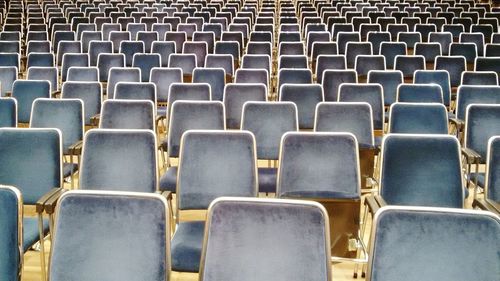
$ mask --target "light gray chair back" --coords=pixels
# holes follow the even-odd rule
[[[152,101],[142,100],[106,100],[102,106],[99,128],[106,129],[146,129],[155,131],[155,119],[154,115],[155,109]]]

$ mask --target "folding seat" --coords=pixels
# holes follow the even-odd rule
[[[465,29],[463,25],[461,24],[445,24],[444,26],[443,24],[442,31],[444,32],[448,32],[452,33],[453,39],[454,42],[458,42],[461,33],[465,32]]]
[[[220,68],[196,68],[193,70],[192,83],[206,83],[210,85],[211,91],[211,96],[212,100],[221,101],[223,100],[223,97],[225,85],[225,73],[224,69]]]
[[[499,58],[497,57],[477,57],[475,63],[475,71],[493,71],[497,73],[497,75],[498,75],[500,71]]]
[[[168,111],[169,117],[169,123],[167,137],[162,144],[163,149],[167,151],[167,158],[166,162],[168,168],[164,174],[160,177],[160,190],[165,191],[178,192],[178,167],[172,166],[170,158],[178,158],[180,154],[181,138],[186,131],[191,130],[225,130],[224,104],[220,101],[178,100],[171,103],[171,110]],[[173,94],[174,83],[171,87],[170,95]],[[185,262],[196,262],[196,259],[190,259]]]
[[[345,49],[346,60],[347,64],[347,68],[354,68],[355,66],[356,57],[359,55],[372,55],[372,46],[370,42],[347,42]]]
[[[107,84],[107,88],[106,92],[108,99],[115,99],[115,87],[118,82],[141,82],[141,70],[136,67],[128,68],[130,67],[113,67],[109,69],[109,71]]]
[[[157,96],[157,100],[159,107],[166,105],[168,101],[169,90],[171,83],[182,83],[183,79],[182,69],[178,68],[171,68],[155,67],[151,69],[150,78],[149,82],[153,82],[156,86]],[[157,114],[165,115],[164,111],[159,110]]]
[[[441,134],[445,135],[448,134],[448,118],[447,109],[443,104],[429,103],[409,103],[399,102],[391,105],[389,113],[389,122],[388,133],[405,134]]]
[[[385,58],[386,64],[386,68],[389,69],[394,69],[395,63],[395,58],[400,55],[406,55],[407,46],[406,43],[402,42],[382,42],[380,46],[380,54],[384,56]]]
[[[391,35],[391,37],[392,41],[398,41],[399,33],[410,33],[407,25],[405,24],[390,24],[387,26],[387,30]],[[410,32],[412,33],[414,32],[412,31]]]
[[[50,89],[51,97],[55,97],[59,95],[59,82],[58,69],[55,67],[30,67],[28,70],[26,78],[28,80],[45,80],[49,81],[50,85]]]
[[[3,41],[20,41],[21,39],[21,32],[9,31],[4,31],[0,32],[0,40]]]
[[[66,81],[67,76],[67,72],[70,67],[76,67],[74,66],[82,67],[86,67],[90,66],[89,63],[89,56],[88,54],[76,53],[67,53],[63,55],[62,59],[61,74],[61,78],[63,82]]]
[[[195,54],[171,54],[169,57],[168,67],[170,68],[175,67],[181,68],[183,72],[183,81],[188,82],[192,81],[192,76],[194,68],[196,68],[196,63],[197,59]]]
[[[261,279],[274,278],[278,280],[289,280],[288,273],[292,274],[292,280],[302,280],[306,274],[301,268],[308,268],[307,278],[314,280],[331,280],[329,254],[327,250],[329,246],[328,235],[329,229],[326,211],[316,204],[311,202],[297,201],[297,202],[277,200],[255,200],[239,198],[223,198],[215,201],[210,207],[206,229],[208,234],[205,238],[203,254],[201,260],[200,280],[208,281],[213,280],[229,280],[237,271],[243,280],[249,280],[254,277]],[[252,249],[262,244],[259,239],[254,239],[264,235],[274,237],[283,231],[287,233],[282,238],[283,243],[271,246],[271,241],[263,242],[263,252],[255,253]],[[289,234],[299,232],[300,221],[308,221],[300,226],[310,230],[312,235],[305,240]],[[241,262],[244,260],[258,260],[263,263],[258,269],[249,271]],[[277,214],[281,219],[264,220],[264,214],[270,212]],[[226,232],[226,227],[239,229],[223,239],[220,233]],[[244,211],[238,213],[227,211],[243,206]],[[311,224],[310,217],[321,217],[317,224]],[[223,213],[224,225],[214,218]],[[228,264],[231,266],[223,269],[215,265],[221,263]],[[224,246],[229,240],[232,245],[245,245],[228,248]],[[283,265],[282,270],[278,270],[274,265],[277,262]],[[237,253],[237,258],[228,259],[227,257]],[[223,248],[227,251],[227,255],[221,254]],[[247,236],[242,234],[251,233]],[[305,256],[309,257],[306,262]],[[301,266],[291,266],[293,264]]]
[[[383,90],[381,84],[360,84],[344,83],[340,84],[338,92],[338,101],[345,102],[366,102],[370,104],[372,109],[373,119],[373,129],[379,131],[383,130],[384,118],[384,107]]]
[[[331,228],[329,235],[331,245],[330,249],[331,261],[336,261],[348,259],[353,260],[357,255],[357,248],[352,251],[348,248],[348,240],[352,239],[359,243],[363,243],[359,238],[360,223],[359,210],[361,200],[360,189],[360,177],[358,151],[358,143],[355,136],[349,133],[331,133],[325,132],[303,133],[288,132],[283,136],[280,157],[280,165],[278,173],[277,196],[281,198],[304,199],[317,201],[329,210],[328,214],[330,221],[345,219],[351,221],[351,225],[344,227],[341,231]]]
[[[206,42],[191,42],[187,41],[189,42],[184,42],[182,50],[183,55],[184,54],[195,54],[196,56],[196,63],[197,67],[204,67],[205,62],[205,58],[208,53],[208,47]]]
[[[102,97],[102,93],[101,86],[99,82],[68,82],[63,83],[61,91],[63,99],[81,99],[84,105],[85,125],[91,125],[91,120],[95,115],[100,113],[101,107]]]
[[[235,73],[235,83],[239,83],[237,84],[244,83],[242,84],[251,83],[260,83],[266,85],[267,89],[270,90],[270,75],[268,71],[264,69],[255,69],[239,68]]]
[[[481,33],[461,33],[460,36],[459,42],[462,43],[472,43],[476,44],[477,55],[480,56],[484,56],[484,51],[485,39],[483,34]]]
[[[113,43],[110,41],[95,41],[93,40],[89,42],[89,47],[88,51],[90,58],[90,66],[97,66],[98,58],[98,56],[102,53],[106,53],[110,54],[113,53]]]
[[[356,58],[354,68],[359,76],[358,80],[359,79],[363,81],[366,81],[368,73],[373,70],[382,70],[382,71],[386,69],[386,66],[385,57],[381,55],[357,55]]]
[[[232,81],[233,81],[234,69],[234,63],[232,55],[216,54],[210,54],[209,52],[205,58],[205,67],[208,68],[223,68],[225,72],[226,78],[226,82],[228,83]]]
[[[73,41],[64,41],[64,40],[59,42],[58,50],[57,55],[57,66],[61,66],[62,64],[62,59],[65,54],[70,53],[76,54],[77,53],[82,53],[82,46],[81,42]]]
[[[223,101],[225,106],[226,124],[227,129],[240,129],[241,125],[241,121],[243,108],[246,102],[263,102],[267,101],[267,87],[263,84],[227,84],[224,89],[224,94]]]
[[[466,61],[465,57],[461,56],[437,56],[434,64],[436,70],[447,70],[450,76],[450,81],[451,87],[457,87],[460,85],[462,73],[467,70],[466,65]]]
[[[115,84],[114,99],[127,100],[145,100],[153,102],[156,109],[156,87],[154,83],[146,82],[119,82]]]
[[[452,122],[461,129],[465,125],[464,121],[466,118],[466,110],[469,105],[474,104],[496,104],[500,103],[500,87],[496,86],[488,85],[476,86],[478,85],[463,85],[458,88],[457,92],[456,113],[456,119],[451,119]]]
[[[280,84],[279,97],[279,101],[290,101],[295,103],[297,107],[298,111],[298,123],[300,129],[312,129],[314,126],[314,116],[317,103],[324,101],[323,88],[318,84],[311,84],[307,85],[301,84],[283,83]]]
[[[495,44],[487,43],[485,46],[485,56],[488,57],[495,57],[500,56],[500,44]]]
[[[395,25],[396,23],[396,18],[394,17],[379,17],[376,21],[376,23],[381,25],[381,30],[384,31],[389,31],[388,28],[389,25]]]
[[[239,68],[240,54],[240,44],[236,41],[219,41],[215,43],[215,54],[228,54],[233,56],[234,63],[235,69]]]
[[[134,54],[133,59],[132,66],[135,67],[139,68],[141,71],[141,82],[147,82],[149,81],[151,69],[154,67],[161,67],[161,59],[160,55],[155,53],[151,54],[147,53],[136,53],[138,54]]]
[[[50,98],[50,85],[49,81],[41,80],[15,80],[12,86],[12,97],[17,100],[18,108],[18,121],[21,123],[29,123],[31,114],[31,109],[33,101],[37,98]]]
[[[153,41],[152,44],[151,49],[151,53],[158,54],[160,55],[161,65],[163,67],[168,67],[168,62],[170,54],[176,53],[175,52],[175,42],[173,41]]]
[[[278,49],[278,56],[285,55],[305,55],[304,43],[300,42],[283,42],[279,44]]]
[[[211,94],[211,89],[209,83],[192,83],[172,82],[169,87],[169,90],[167,100],[167,106],[165,114],[168,123],[170,119],[172,111],[172,106],[175,101],[181,100],[208,101],[212,101]],[[168,139],[164,139],[162,143],[160,148],[164,151],[168,151]]]
[[[2,165],[0,175],[0,184],[13,186],[18,189],[17,195],[24,200],[18,204],[37,205],[36,212],[37,217],[23,216],[22,205],[17,206],[10,204],[2,205],[3,210],[2,215],[7,214],[7,210],[13,211],[18,210],[18,216],[15,221],[23,224],[22,233],[18,236],[9,237],[10,241],[18,241],[19,246],[15,245],[17,254],[13,252],[14,260],[23,260],[22,253],[28,251],[36,242],[44,240],[49,231],[49,220],[43,218],[46,200],[61,191],[62,182],[62,174],[61,135],[57,129],[31,129],[1,128],[0,133],[0,156],[4,161],[8,161],[8,165]],[[40,263],[43,280],[46,276],[45,261],[45,250],[44,243],[40,243]],[[20,269],[16,267],[12,272],[17,277]],[[2,262],[10,260],[6,256],[3,257]],[[4,255],[9,255],[6,248],[4,248]],[[2,271],[3,278],[6,272]],[[50,223],[54,222],[50,218]]]
[[[213,53],[214,49],[215,40],[215,36],[213,32],[197,31],[193,33],[193,42],[205,42],[207,46],[207,53],[209,54]]]
[[[95,81],[97,82],[99,78],[98,71],[97,67],[70,67],[67,72],[67,81]]]
[[[370,31],[367,35],[367,41],[371,43],[372,44],[373,52],[374,55],[379,55],[380,53],[380,47],[382,42],[390,42],[391,38],[390,33],[383,31],[385,32],[377,32]]]
[[[462,73],[461,84],[459,85],[498,85],[498,76],[496,72],[492,71],[465,71]]]
[[[332,25],[330,29],[331,31],[331,39],[335,41],[338,39],[338,33],[341,32],[354,32],[354,28],[353,24],[349,23],[336,23]]]
[[[407,56],[409,55],[397,55],[395,58],[394,65],[394,69],[396,70],[400,70],[403,74],[404,78],[407,80],[413,81],[413,76],[415,71],[418,70],[425,70],[425,59],[423,56],[419,55]],[[435,68],[438,69],[440,68]]]
[[[341,84],[346,83],[357,83],[358,76],[355,70],[340,70],[328,69],[323,72],[322,77],[321,83],[323,88],[324,96],[325,101],[338,101],[338,91]]]
[[[402,84],[398,86],[397,95],[397,102],[416,103],[438,103],[443,104],[443,92],[440,86],[436,84]]]

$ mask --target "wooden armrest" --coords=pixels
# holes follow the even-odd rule
[[[54,193],[53,196],[48,199],[45,203],[44,209],[47,214],[53,214],[55,211],[56,206],[57,202],[61,195],[67,191],[69,190],[63,188],[59,188],[57,193]]]
[[[72,156],[73,155],[81,155],[83,144],[83,140],[81,140],[72,145],[68,148]]]
[[[91,120],[91,125],[97,127],[99,126],[100,114],[95,114],[97,115],[92,116],[90,122]]]
[[[500,204],[497,203],[493,201],[486,199],[475,199],[472,204],[472,207],[475,208],[479,208],[482,210],[489,211],[498,214],[500,214]],[[496,204],[497,206],[493,205]]]
[[[462,148],[461,151],[462,155],[464,155],[466,159],[467,163],[478,163],[481,158],[481,157],[478,153],[473,150],[469,148]]]
[[[375,196],[367,196],[365,199],[365,206],[368,207],[370,213],[373,215],[376,213],[381,206],[379,205],[377,199],[376,201]]]
[[[5,94],[6,97],[12,97],[12,92],[11,91],[7,91]]]
[[[52,189],[37,200],[36,205],[36,211],[37,213],[41,213],[44,211],[46,202],[53,196],[61,191],[62,188],[54,188]]]
[[[500,203],[497,202],[493,200],[486,198],[485,201],[489,204],[495,209],[496,213],[500,215]]]
[[[54,91],[51,93],[51,97],[53,98],[57,98],[60,97],[61,93],[61,91]]]
[[[463,127],[464,129],[465,123],[464,121],[457,118],[449,118],[449,121],[455,125],[458,131],[461,131]]]
[[[158,191],[159,194],[165,198],[170,202],[173,198],[173,193],[170,191]]]

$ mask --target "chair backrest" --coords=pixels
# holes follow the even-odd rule
[[[180,149],[182,135],[188,130],[225,130],[225,121],[224,106],[222,102],[216,101],[192,101],[180,100],[173,102],[171,110],[167,137],[168,139],[168,155],[171,157],[178,157]]]
[[[190,130],[182,135],[177,183],[177,202],[178,210],[203,209],[207,209],[211,202],[218,197],[225,196],[256,197],[258,192],[257,175],[257,164],[254,134],[247,131],[207,131]]]
[[[496,72],[492,71],[465,71],[462,73],[461,84],[462,85],[498,85],[498,76]]]
[[[114,99],[142,100],[147,100],[152,101],[156,106],[156,87],[154,83],[146,82],[118,82],[115,86],[115,94]]]
[[[86,126],[91,124],[91,118],[100,112],[101,108],[101,103],[103,99],[102,94],[101,84],[98,82],[68,82],[63,83],[62,88],[62,99],[82,99],[84,106],[84,118]]]
[[[483,163],[486,159],[487,153],[487,145],[490,138],[497,135],[500,135],[500,105],[496,104],[471,104],[467,106],[465,123],[464,146],[472,149],[478,153],[481,157]]]
[[[161,58],[159,54],[153,53],[139,53],[133,55],[133,60],[132,65],[133,67],[137,67],[141,69],[141,82],[148,82],[150,79],[150,73],[152,68],[157,67],[161,67]]]
[[[58,71],[57,67],[29,67],[28,70],[27,80],[45,80],[49,81],[50,85],[50,89],[51,93],[55,92],[55,91],[59,90],[59,78]]]
[[[358,143],[355,136],[349,133],[334,133],[320,132],[308,133],[288,132],[282,138],[277,181],[277,196],[291,198],[320,198],[343,199],[360,199],[360,177],[358,147]]]
[[[455,137],[448,135],[389,134],[383,139],[380,175],[380,196],[390,205],[406,205],[463,208],[464,194],[464,189],[461,165],[460,144]]]
[[[0,83],[1,91],[0,93],[2,97],[6,96],[8,92],[12,92],[12,88],[13,84],[17,79],[18,72],[18,68],[14,67],[0,67]]]
[[[81,189],[110,190],[145,192],[155,192],[158,188],[158,175],[156,151],[156,137],[153,131],[145,130],[94,129],[87,132],[84,137],[82,157],[80,169],[80,178],[79,183]]]
[[[478,86],[470,85],[472,86],[465,85],[459,87],[457,91],[456,117],[461,120],[465,120],[466,114],[466,110],[468,105],[476,103],[479,104],[500,104],[500,86],[490,86],[486,85]]]
[[[388,133],[421,134],[448,134],[448,116],[446,108],[444,105],[436,103],[401,103],[399,102],[391,105],[389,113],[389,126]]]
[[[84,112],[83,101],[79,99],[60,99],[38,98],[33,103],[30,124],[31,128],[58,128],[62,134],[63,153],[68,154],[68,148],[72,145],[83,139],[84,123]]]
[[[258,159],[263,159],[278,160],[280,145],[282,136],[287,132],[294,131],[298,131],[298,121],[297,106],[292,102],[282,102],[276,103],[249,101],[244,104],[241,122],[241,129],[251,131],[255,136],[257,148],[257,155]],[[271,122],[268,120],[274,120]]]
[[[356,70],[344,70],[328,69],[323,72],[323,76],[321,82],[324,92],[325,101],[337,101],[338,99],[339,88],[341,84],[346,83],[358,83],[358,76]]]
[[[445,106],[450,106],[451,98],[451,90],[450,77],[448,72],[444,70],[416,70],[414,77],[414,84],[437,84],[441,87],[443,95],[443,101]]]
[[[171,83],[182,83],[183,79],[182,69],[178,68],[165,68],[155,67],[151,69],[150,81],[156,85],[157,95],[157,101],[164,103],[168,101],[169,90]]]
[[[0,185],[0,224],[2,231],[0,234],[0,252],[2,256],[0,260],[0,277],[3,279],[17,281],[21,280],[22,261],[23,257],[22,247],[23,239],[22,226],[23,208],[22,195],[18,189],[10,186],[6,186]]]
[[[289,101],[293,102],[297,105],[298,111],[299,124],[299,128],[310,129],[314,128],[314,116],[317,103],[324,101],[323,88],[318,84],[292,84],[286,83],[281,85],[279,95],[279,101]]]
[[[500,138],[497,136],[490,138],[488,142],[488,150],[486,172],[485,197],[490,200],[492,200],[496,202],[500,202],[500,187],[498,179],[499,179],[498,172],[499,174],[499,157],[500,153],[499,152]]]
[[[36,129],[0,128],[0,157],[4,163],[0,168],[0,184],[10,185],[14,186],[20,190],[25,204],[35,204],[37,200],[53,188],[62,186],[62,144],[60,131],[56,129]]]
[[[0,97],[0,127],[17,127],[17,100],[13,98],[4,98]]]
[[[107,85],[107,89],[106,91],[108,99],[114,99],[114,95],[115,87],[118,82],[140,82],[141,78],[141,69],[134,67],[111,67],[109,70]]]
[[[316,107],[314,132],[348,132],[353,134],[356,138],[360,147],[374,147],[373,121],[372,120],[373,116],[370,104],[363,102],[321,102]]]
[[[402,84],[398,86],[397,95],[397,102],[404,102],[417,103],[421,102],[428,103],[439,103],[443,104],[443,92],[441,87],[437,84]]]
[[[225,73],[224,69],[220,68],[195,68],[193,72],[193,83],[208,83],[211,88],[211,95],[213,100],[222,101],[224,92],[225,82]]]
[[[17,100],[18,104],[18,121],[22,123],[27,123],[30,121],[31,111],[32,104],[35,99],[40,98],[50,98],[50,82],[45,80],[16,80],[13,84],[12,96]]]
[[[155,129],[155,110],[153,101],[143,100],[106,100],[103,104],[100,119],[99,128],[106,129],[146,129],[154,131]]]
[[[331,280],[330,250],[328,216],[322,206],[314,202],[268,199],[220,198],[213,202],[209,208],[203,253],[201,259],[200,280],[207,281],[231,281],[236,275],[240,281],[256,280],[296,281],[301,280]],[[295,234],[305,232],[309,234],[302,238]],[[279,239],[262,239],[262,237],[279,237]],[[249,266],[244,261],[251,261],[255,265]],[[221,268],[221,264],[228,265]]]
[[[101,53],[98,55],[97,62],[97,66],[99,70],[99,81],[102,82],[108,82],[109,72],[112,67],[125,67],[125,56],[124,54],[114,53],[116,54],[108,53]]]
[[[369,103],[372,109],[373,117],[374,130],[379,130],[383,129],[384,119],[383,90],[381,84],[360,84],[344,83],[340,85],[339,90],[338,101],[345,102],[365,102]]]
[[[232,129],[239,129],[241,125],[242,112],[244,104],[249,101],[267,101],[267,90],[265,84],[227,84],[225,87],[223,100],[225,107],[226,120],[226,124],[227,128]]]
[[[435,208],[399,207],[391,206],[383,208],[376,213],[372,232],[371,247],[372,251],[369,258],[369,266],[367,280],[374,281],[390,281],[401,280],[401,275],[404,271],[404,279],[409,281],[426,280],[454,280],[458,281],[475,280],[495,280],[500,274],[498,255],[500,244],[498,240],[500,233],[500,218],[489,212],[470,210],[459,210],[443,208]],[[464,270],[465,266],[473,270]]]
[[[123,280],[127,279],[164,281],[169,280],[170,268],[170,227],[169,212],[166,200],[159,195],[153,194],[117,192],[81,191],[72,191],[64,194],[59,200],[57,210],[58,217],[55,226],[56,237],[54,236],[49,270],[50,280],[56,281],[82,279],[87,280],[105,279],[110,280]],[[88,247],[76,247],[85,243]]]

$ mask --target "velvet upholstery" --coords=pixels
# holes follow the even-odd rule
[[[156,53],[160,55],[161,59],[161,66],[164,67],[168,67],[168,61],[170,54],[176,53],[175,52],[175,42],[173,41],[154,41],[152,44],[152,53]]]
[[[13,66],[18,68],[19,70],[20,66],[20,54],[16,53],[2,53],[4,52],[0,53],[0,66]]]
[[[199,270],[205,225],[205,221],[188,221],[179,223],[176,229],[176,231],[172,239],[171,245],[172,269],[176,271],[187,272],[198,272]]]
[[[144,44],[142,41],[128,40],[124,40],[119,43],[120,50],[119,52],[125,55],[125,65],[128,67],[132,67],[133,57],[136,53],[144,53]]]
[[[35,128],[55,128],[59,129],[62,135],[63,154],[68,154],[68,148],[72,145],[83,139],[84,122],[83,117],[83,102],[78,99],[57,99],[39,98],[34,101],[32,109],[32,114],[30,123],[30,127]]]
[[[365,102],[369,103],[372,109],[373,119],[373,126],[375,130],[380,130],[383,128],[384,118],[383,91],[381,84],[359,84],[345,83],[340,85],[339,92],[338,101],[345,102]]]
[[[5,163],[0,168],[0,183],[14,186],[21,191],[25,204],[35,204],[38,199],[54,187],[60,187],[62,184],[62,148],[60,132],[55,129],[30,129],[0,128],[0,158]]]
[[[218,41],[215,43],[214,52],[216,54],[229,54],[233,56],[234,61],[239,61],[240,59],[240,55],[241,51],[240,49],[241,47],[238,41]]]
[[[464,192],[460,158],[460,145],[455,137],[447,135],[414,135],[390,134],[385,137],[382,146],[382,155],[380,175],[380,196],[390,205],[406,205],[463,208]]]
[[[0,96],[0,127],[17,127],[17,103],[16,99],[12,98],[1,98]]]
[[[339,88],[342,83],[357,83],[357,72],[353,70],[339,70],[329,69],[324,71],[322,80],[321,81],[324,93],[325,101],[338,101],[338,96]]]
[[[157,32],[153,31],[140,31],[136,34],[136,40],[144,43],[145,49],[145,53],[151,53],[152,49],[152,43],[159,40],[159,36]],[[148,28],[148,30],[151,30],[151,28]],[[142,18],[145,19],[147,18]]]
[[[32,104],[35,99],[40,98],[50,98],[50,84],[48,81],[40,80],[16,80],[13,85],[12,93],[12,97],[17,100],[18,108],[18,122],[24,123],[28,123],[30,121],[31,111]]]
[[[369,31],[367,35],[367,41],[372,43],[373,49],[373,54],[375,55],[379,55],[380,53],[380,47],[382,42],[390,42],[391,40],[391,36],[389,32],[385,31]]]
[[[168,280],[170,268],[169,247],[169,225],[167,205],[165,200],[161,196],[152,194],[115,193],[70,191],[62,196],[58,205],[58,218],[55,225],[55,234],[53,242],[53,248],[49,271],[50,281],[69,280],[138,280]]]
[[[211,96],[213,100],[222,101],[223,97],[224,90],[225,84],[225,73],[224,69],[220,68],[195,68],[193,72],[193,83],[209,83],[211,91]]]
[[[443,95],[443,101],[445,106],[450,106],[451,96],[451,90],[450,77],[448,72],[444,70],[416,70],[414,77],[414,84],[437,84],[441,87]]]
[[[450,76],[450,81],[451,87],[456,87],[460,85],[462,72],[466,70],[466,62],[465,57],[461,56],[437,56],[435,59],[435,70],[447,70]]]
[[[115,99],[115,87],[118,82],[140,82],[141,71],[139,68],[125,67],[112,67],[109,71],[108,79],[107,84],[107,88],[106,92],[109,99]]]
[[[387,281],[401,280],[402,276],[408,281],[429,280],[463,281],[468,280],[496,280],[500,274],[500,262],[498,254],[500,250],[500,221],[498,217],[486,212],[463,210],[465,211],[435,208],[403,208],[387,207],[380,210],[375,217],[374,235],[372,235],[372,250],[367,280],[374,281],[382,280]]]
[[[271,70],[271,59],[269,55],[253,54],[247,54],[242,57],[242,68],[249,69],[263,69],[267,70],[270,74]]]
[[[183,135],[180,156],[177,185],[178,210],[207,209],[212,200],[221,196],[236,196],[255,197],[257,193],[257,169],[255,145],[255,140],[252,134],[247,131],[188,131]]]
[[[98,58],[100,54],[111,54],[113,51],[113,43],[110,41],[92,41],[90,42],[89,43],[89,49],[88,51],[90,59],[90,66],[98,66]],[[105,73],[100,73],[100,75],[105,75]],[[119,64],[121,65],[116,65],[123,67],[124,65]]]
[[[102,82],[108,82],[109,72],[112,67],[125,67],[125,55],[116,53],[115,54],[109,53],[100,53],[98,56],[97,62],[97,66],[99,70],[99,81]]]
[[[472,104],[467,107],[467,110],[465,125],[464,146],[477,152],[481,157],[481,162],[485,162],[487,154],[488,141],[492,137],[500,134],[500,105],[484,104]]]
[[[415,71],[417,70],[421,70],[425,69],[425,59],[423,56],[419,55],[397,55],[395,58],[394,65],[394,69],[402,71],[404,77],[413,77]]]
[[[318,103],[324,101],[323,90],[320,84],[290,84],[286,83],[288,84],[283,84],[280,88],[279,101],[290,101],[295,103],[297,107],[298,111],[298,116],[299,128],[308,129],[312,129],[314,126],[314,118],[316,106]]]
[[[208,53],[205,59],[205,67],[210,68],[223,68],[225,71],[226,75],[234,76],[234,63],[233,59],[231,55],[221,54],[214,54]]]
[[[169,121],[170,119],[173,103],[178,100],[184,100],[211,101],[211,89],[209,84],[205,83],[171,83],[168,97],[167,116]]]
[[[278,281],[313,280],[331,281],[330,270],[330,252],[328,219],[325,210],[315,203],[302,201],[268,200],[252,200],[223,198],[216,201],[210,207],[200,276],[200,280],[207,281],[226,281],[233,280],[236,275],[240,281],[255,280],[274,280]],[[261,239],[267,236],[271,239]]]
[[[406,43],[407,47],[410,49],[414,49],[417,43],[422,42],[422,35],[420,32],[416,32],[411,28],[410,27],[408,31],[399,32],[397,35],[397,41]],[[407,25],[405,24],[403,23],[403,25]]]
[[[153,192],[157,190],[157,179],[156,138],[154,132],[147,130],[125,130],[95,129],[87,132],[84,139],[79,181],[81,189],[108,190],[147,192]]]
[[[464,71],[462,74],[462,78],[461,85],[498,85],[498,75],[493,71]]]
[[[386,68],[389,69],[394,69],[396,56],[401,55],[406,55],[407,46],[406,43],[402,42],[382,42],[380,48],[380,54],[384,56],[386,60]]]
[[[486,172],[487,178],[487,184],[485,184],[486,188],[485,197],[496,202],[500,202],[500,186],[499,188],[500,173],[498,167],[499,167],[500,155],[499,151],[500,147],[500,137],[496,136],[489,139],[488,145],[488,149],[487,174]]]
[[[178,68],[165,68],[155,67],[151,69],[150,81],[156,85],[157,93],[157,101],[164,103],[168,101],[169,90],[171,83],[182,83],[183,79],[182,69]]]
[[[148,82],[150,79],[150,73],[152,68],[161,66],[161,58],[159,54],[154,53],[150,54],[151,53],[144,53],[142,54],[138,53],[140,54],[135,54],[134,53],[132,66],[137,67],[141,69],[141,82]]]
[[[7,280],[18,281],[20,276],[22,254],[19,247],[21,241],[19,241],[22,224],[20,225],[22,215],[19,211],[22,204],[20,193],[15,188],[4,186],[0,186],[0,223],[2,231],[0,233],[0,278],[3,280]]]
[[[307,69],[294,69],[284,68],[279,70],[278,77],[278,88],[281,89],[281,86],[287,83],[294,84],[311,84],[312,82],[312,74],[311,70]]]
[[[360,181],[358,143],[355,136],[349,133],[305,133],[291,132],[285,134],[282,139],[278,173],[277,196],[291,198],[320,198],[343,199],[360,199]]]
[[[367,103],[363,102],[321,102],[316,106],[315,124],[314,131],[321,132],[349,132],[353,134],[361,147],[373,147],[374,145],[373,127],[371,106]]]
[[[357,57],[356,55],[355,67],[354,67],[359,76],[360,75],[364,76],[368,75],[369,71],[374,70],[380,70],[384,71],[385,69],[385,57],[381,55],[358,55]]]
[[[416,55],[420,55],[424,57],[426,63],[434,63],[434,61],[435,57],[443,55],[442,54],[441,46],[439,43],[425,42],[418,42],[415,44],[414,53]]]
[[[91,118],[96,114],[100,113],[101,107],[102,95],[101,84],[98,82],[71,82],[69,81],[62,84],[62,99],[82,99],[84,106],[84,116],[85,124],[88,125],[91,123]]]
[[[316,74],[316,78],[317,82],[324,84],[324,76],[326,71],[335,70],[346,70],[347,68],[347,64],[345,55],[319,55],[317,59],[316,68],[315,70]]]
[[[338,53],[343,55],[346,54],[347,44],[351,42],[360,42],[361,40],[359,32],[346,32],[342,31],[337,33],[337,37],[336,39],[338,46]]]
[[[99,128],[106,129],[145,129],[154,131],[155,129],[154,105],[152,101],[142,100],[106,100],[102,106]]]
[[[53,67],[55,59],[54,58],[54,54],[50,53],[33,52],[27,55],[27,66],[30,67],[36,66],[41,67]]]
[[[146,100],[151,101],[156,105],[156,87],[154,83],[148,82],[118,82],[115,86],[115,99],[141,100]]]
[[[5,97],[7,92],[11,92],[14,81],[16,81],[18,72],[18,68],[10,66],[0,66],[0,83],[1,91],[0,93],[2,97]]]
[[[479,86],[464,86],[459,87],[457,91],[457,95],[456,116],[458,119],[465,120],[466,110],[468,105],[476,103],[483,104],[500,104],[500,86],[489,86],[485,85]]]
[[[39,234],[39,223],[38,218],[34,217],[24,217],[23,220],[23,244],[22,242],[23,251],[26,252],[40,239]],[[49,230],[49,219],[43,219],[43,228],[44,234],[47,234]]]
[[[174,67],[183,69],[182,70],[184,75],[192,75],[193,71],[196,66],[196,55],[194,54],[171,54],[169,57],[168,67],[170,68]]]
[[[246,102],[253,101],[266,101],[267,94],[267,90],[264,84],[227,84],[224,89],[224,95],[223,100],[225,107],[226,123],[227,129],[239,129],[241,126],[241,122],[243,107]]]
[[[390,109],[389,122],[389,132],[392,133],[419,134],[448,134],[448,119],[446,107],[442,104],[430,103],[432,104],[422,103],[399,103],[399,102],[392,105]]]
[[[248,83],[260,83],[265,84],[268,89],[269,89],[269,85],[270,75],[267,70],[263,69],[249,69],[241,68],[237,70],[236,69],[235,78],[235,83],[241,84]]]
[[[493,71],[499,74],[500,70],[499,60],[498,57],[477,57],[475,63],[475,70],[478,71]],[[500,79],[499,82],[500,84]]]
[[[204,67],[205,65],[205,59],[208,52],[208,47],[206,42],[198,41],[185,41],[182,47],[183,51],[182,53],[187,54],[195,54],[196,56],[196,66],[199,67]]]
[[[67,77],[67,71],[70,67],[75,66],[85,67],[89,66],[89,55],[87,54],[75,53],[65,53],[62,58],[61,75],[62,81],[66,81]]]
[[[398,70],[387,70],[383,71],[373,70],[368,73],[368,83],[377,83],[381,85],[383,89],[384,97],[384,105],[388,106],[396,102],[397,96],[397,89],[399,85],[403,83],[403,73]]]
[[[30,67],[28,70],[27,80],[45,80],[49,81],[50,85],[50,92],[54,92],[58,90],[59,80],[58,69],[55,67]]]
[[[347,68],[355,68],[355,64],[356,58],[359,55],[372,55],[372,46],[370,42],[347,42],[346,44],[345,51],[347,66]]]
[[[398,95],[397,100],[398,102],[419,103],[439,103],[443,104],[443,92],[441,87],[437,84],[402,84],[398,86]]]
[[[459,42],[461,43],[452,43],[450,46],[450,50],[449,54],[452,56],[461,56],[465,57],[467,65],[468,64],[474,64],[475,60],[478,55],[478,51],[475,43]]]

